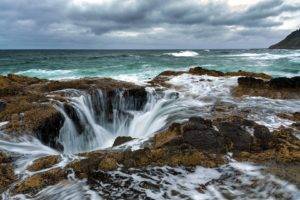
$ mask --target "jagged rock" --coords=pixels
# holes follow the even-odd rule
[[[1,111],[5,110],[7,104],[5,100],[0,99],[0,112],[3,112]]]
[[[238,78],[238,83],[240,86],[252,88],[253,87],[255,88],[264,87],[265,83],[262,79],[259,79],[251,77],[242,77]]]
[[[270,145],[269,143],[272,142],[273,138],[273,136],[267,127],[260,125],[256,125],[254,129],[254,135],[259,141],[260,147],[264,150],[268,149]]]
[[[12,162],[12,158],[5,153],[0,151],[0,163],[8,163]]]
[[[115,158],[107,157],[103,159],[102,159],[99,164],[98,169],[106,171],[111,171],[117,169],[118,165],[117,160]]]
[[[242,161],[249,161],[259,163],[270,163],[268,162],[279,164],[295,164],[300,162],[300,140],[294,136],[292,129],[281,128],[272,132],[272,139],[268,143],[268,147],[259,151],[251,152],[240,152],[235,154],[235,158]]]
[[[125,143],[130,141],[134,139],[135,138],[133,138],[129,136],[120,136],[116,138],[113,144],[113,148],[114,146],[118,146]]]
[[[296,99],[300,98],[300,77],[296,77],[288,78],[284,77],[274,78],[268,81],[264,81],[264,80],[251,77],[242,77],[238,78],[238,87],[234,88],[232,92],[234,96],[238,96],[239,97],[244,95],[257,96],[261,96],[270,98],[289,99]]]
[[[191,68],[189,71],[190,74],[199,75],[203,75],[218,76],[224,76],[224,73],[220,71],[213,70],[209,70],[201,67],[194,67],[196,68]]]
[[[182,130],[183,134],[182,132],[183,141],[191,145],[196,148],[208,151],[219,152],[224,152],[225,150],[224,136],[221,134],[213,128],[212,123],[211,121],[198,117],[191,117],[187,123],[183,125]]]
[[[284,89],[295,88],[299,88],[300,86],[300,76],[296,77],[289,78],[285,77],[280,77],[271,79],[269,83],[270,87],[276,89]]]
[[[223,122],[219,124],[218,128],[221,134],[223,134],[224,137],[227,144],[227,146],[231,147],[233,150],[238,151],[249,151],[251,150],[251,146],[253,141],[253,137],[246,131],[240,126],[238,124],[227,122]]]
[[[16,180],[16,176],[15,176],[12,163],[12,159],[10,156],[3,152],[0,152],[0,193],[4,192],[9,186],[11,184]]]
[[[70,104],[68,103],[64,103],[64,110],[68,116],[73,122],[76,128],[77,132],[77,133],[81,134],[84,130],[84,125],[82,124],[77,112],[76,111],[74,107]]]
[[[7,164],[0,163],[0,193],[4,192],[9,186],[10,185],[16,180],[16,177],[14,173],[13,165],[9,163]]]
[[[42,189],[48,186],[57,184],[59,182],[67,178],[67,174],[66,171],[60,168],[56,168],[48,171],[35,174],[16,184],[13,191],[14,194],[35,194]]]
[[[38,171],[49,168],[53,166],[58,163],[59,163],[60,159],[61,160],[59,156],[57,155],[50,155],[52,156],[48,156],[40,158],[34,161],[31,165],[27,167],[27,170],[32,171]]]

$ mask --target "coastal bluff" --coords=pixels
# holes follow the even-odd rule
[[[270,46],[269,49],[300,49],[300,29],[298,29],[287,36],[286,38],[279,42],[275,44]]]

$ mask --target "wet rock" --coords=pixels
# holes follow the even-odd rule
[[[4,192],[9,186],[10,185],[16,180],[16,177],[14,173],[13,165],[11,164],[6,164],[0,163],[0,193]]]
[[[243,87],[256,88],[263,87],[265,86],[265,82],[261,79],[259,79],[251,77],[241,77],[239,78],[238,79],[238,84]]]
[[[0,111],[1,113],[4,109],[5,110],[7,103],[5,100],[0,99]]]
[[[105,157],[107,158],[102,159],[99,164],[98,169],[105,171],[111,171],[117,169],[118,165],[117,160],[113,158],[109,157]]]
[[[191,117],[187,123],[183,125],[182,129],[183,141],[191,145],[196,148],[208,151],[219,152],[224,152],[225,150],[224,138],[222,134],[221,134],[213,128],[212,123],[210,120],[204,120],[203,118],[197,117]]]
[[[36,174],[35,174],[16,184],[14,189],[13,192],[15,194],[35,194],[41,190],[42,189],[48,186],[57,184],[59,182],[67,178],[67,173],[62,169],[58,168],[47,171]]]
[[[251,152],[240,152],[235,154],[235,158],[242,161],[249,161],[259,163],[270,163],[270,162],[278,164],[294,164],[300,162],[300,140],[294,136],[294,133],[292,129],[281,128],[272,132],[272,139],[269,143],[267,149],[263,149],[259,151]]]
[[[113,148],[114,146],[118,146],[125,143],[130,141],[134,139],[133,138],[129,136],[120,136],[116,138],[113,144]]]
[[[8,155],[5,153],[0,151],[0,163],[8,163],[12,162],[12,158]]]
[[[60,156],[56,155],[50,155],[52,156],[48,156],[40,158],[34,161],[31,165],[27,167],[27,170],[32,171],[38,171],[49,168],[54,166],[54,165],[59,163],[61,159],[60,160]]]
[[[37,134],[38,137],[43,143],[48,145],[61,151],[63,150],[63,147],[58,141],[59,134],[60,130],[64,123],[64,118],[62,114],[55,109],[47,109],[47,114],[45,115],[39,111],[37,112],[36,110],[32,112],[27,113],[26,117],[27,116],[32,116],[30,119],[34,116],[39,116],[39,120],[35,121],[26,122],[26,120],[25,120],[25,124],[35,123],[34,127],[33,128],[33,132]],[[41,115],[36,115],[39,114]]]
[[[159,133],[157,133],[154,137],[154,146],[158,148],[158,147],[169,146],[174,146],[179,145],[183,143],[183,140],[181,132],[181,124],[177,123],[173,123],[166,131]]]
[[[189,70],[189,74],[190,73],[194,75],[203,75],[218,76],[224,76],[224,73],[220,71],[213,70],[209,70],[201,67],[194,67],[196,68],[192,68]]]
[[[263,80],[250,77],[240,77],[238,80],[239,85],[235,88],[234,88],[232,92],[233,94],[234,95],[239,97],[245,95],[256,96],[260,96],[277,99],[296,99],[300,98],[300,88],[299,83],[300,78],[298,77],[287,78],[285,77],[274,78],[268,81]]]
[[[64,106],[64,110],[68,116],[73,122],[76,128],[77,132],[77,133],[81,134],[84,130],[84,125],[82,124],[77,112],[76,111],[74,107],[70,104],[69,103],[65,103]]]
[[[253,137],[246,131],[240,126],[238,124],[227,122],[223,122],[219,124],[218,128],[220,132],[224,137],[228,147],[233,150],[238,151],[250,151],[251,149],[251,145],[253,141]]]
[[[268,149],[273,139],[273,135],[272,134],[267,127],[261,125],[257,125],[256,127],[255,125],[254,132],[254,136],[257,138],[261,148],[264,150]]]
[[[3,152],[0,152],[0,193],[4,192],[8,187],[11,184],[16,180],[16,175],[15,177],[13,166],[11,162],[12,162],[12,158],[10,156]]]
[[[279,89],[294,88],[300,87],[299,84],[300,86],[300,77],[294,77],[290,78],[284,77],[280,77],[272,79],[271,79],[269,83],[270,87],[275,89]]]

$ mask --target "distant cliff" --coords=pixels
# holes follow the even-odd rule
[[[273,45],[268,48],[271,49],[300,49],[300,29],[298,29],[290,34],[283,40],[278,43]]]

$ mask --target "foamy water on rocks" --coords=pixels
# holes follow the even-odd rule
[[[9,152],[13,155],[15,172],[21,179],[40,172],[30,172],[25,169],[37,159],[49,155],[59,155],[62,161],[43,172],[56,167],[62,168],[72,161],[83,159],[77,153],[110,148],[117,136],[130,136],[136,139],[114,149],[130,148],[135,151],[158,132],[165,129],[174,122],[184,122],[193,116],[212,117],[212,111],[219,102],[235,106],[236,111],[245,110],[249,111],[247,118],[274,130],[282,126],[288,127],[294,122],[276,115],[283,112],[300,112],[300,100],[281,100],[258,97],[233,98],[230,90],[237,85],[237,77],[214,77],[206,75],[199,76],[184,74],[171,78],[168,82],[172,86],[164,90],[156,90],[151,87],[147,88],[147,101],[142,109],[138,110],[132,102],[125,102],[122,90],[118,94],[118,98],[113,105],[114,112],[111,121],[105,120],[105,110],[100,114],[95,112],[94,106],[106,107],[107,98],[102,90],[98,90],[95,96],[80,90],[72,90],[58,91],[68,94],[68,101],[79,117],[80,123],[84,125],[83,134],[79,134],[74,122],[67,114],[62,102],[56,100],[54,103],[56,107],[65,118],[65,122],[59,133],[59,140],[64,148],[62,153],[43,144],[36,138],[13,135],[0,134],[0,149]],[[296,186],[264,171],[265,166],[238,162],[228,156],[229,163],[217,168],[206,168],[202,167],[190,168],[179,167],[173,168],[168,166],[160,167],[148,167],[144,169],[126,169],[121,166],[118,170],[110,172],[103,172],[107,178],[102,181],[95,179],[92,184],[84,180],[77,180],[70,168],[69,179],[43,189],[34,195],[21,194],[10,196],[10,189],[2,194],[2,199],[150,199],[300,199],[300,191]],[[299,75],[299,52],[281,51],[261,51],[257,50],[207,51],[193,51],[106,52],[102,55],[97,52],[91,52],[96,61],[83,63],[87,65],[86,69],[65,67],[60,71],[51,68],[51,63],[39,70],[32,64],[22,68],[12,69],[8,63],[7,67],[1,69],[2,74],[12,73],[54,79],[67,79],[88,76],[108,76],[145,85],[148,80],[159,73],[176,65],[175,69],[185,69],[192,65],[206,64],[212,69],[220,69],[224,71],[231,71],[237,69],[248,69],[252,71],[264,71],[276,76],[286,75],[291,76]],[[79,51],[69,55],[71,59],[81,54]],[[136,68],[132,64],[138,60],[140,67]],[[277,67],[282,64],[285,59],[285,69]],[[112,58],[120,61],[113,61],[114,67],[109,64]],[[61,65],[60,60],[55,63]],[[95,62],[98,67],[93,68]],[[120,55],[124,55],[121,60]]]

